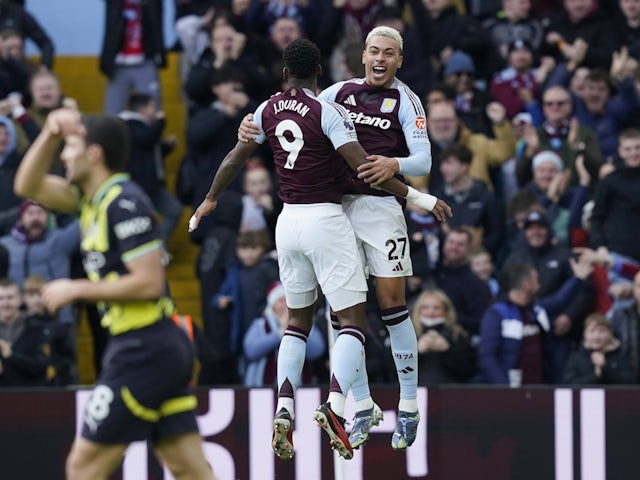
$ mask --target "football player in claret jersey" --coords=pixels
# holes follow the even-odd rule
[[[194,357],[193,345],[185,333],[170,318],[175,309],[167,292],[164,268],[161,261],[162,243],[149,200],[140,188],[121,172],[128,157],[128,139],[126,125],[119,118],[101,115],[81,117],[76,110],[60,109],[50,113],[40,134],[26,154],[16,175],[14,187],[18,195],[36,200],[54,210],[80,214],[83,261],[88,279],[58,279],[43,286],[42,295],[49,310],[54,311],[65,305],[80,301],[98,302],[102,315],[102,322],[112,335],[103,357],[103,368],[85,410],[81,435],[75,439],[66,463],[66,480],[106,479],[120,464],[130,442],[150,439],[159,458],[177,477],[196,480],[213,480],[214,476],[204,454],[195,415],[197,400],[189,386],[193,371]],[[61,155],[67,178],[47,174],[62,142],[65,146]]]
[[[278,355],[278,397],[272,442],[273,450],[279,458],[290,459],[293,455],[292,433],[294,417],[294,395],[298,385],[305,356],[306,340],[312,325],[318,284],[336,312],[340,328],[332,353],[330,389],[328,400],[315,411],[314,418],[330,437],[332,445],[343,458],[352,459],[353,452],[344,428],[343,414],[346,395],[361,364],[364,350],[366,283],[354,233],[341,204],[344,193],[351,187],[352,183],[344,158],[353,169],[366,162],[367,155],[358,142],[353,123],[343,108],[335,104],[320,100],[315,95],[317,78],[321,71],[319,50],[312,42],[303,39],[292,42],[284,51],[284,77],[288,82],[288,88],[260,105],[253,116],[262,133],[247,143],[239,142],[223,161],[215,176],[210,190],[190,221],[190,230],[196,229],[201,218],[216,208],[217,198],[239,172],[246,160],[259,144],[268,141],[273,153],[279,184],[279,194],[284,203],[276,228],[276,244],[280,273],[289,312],[289,324],[283,336]],[[408,198],[434,210],[440,219],[451,213],[448,206],[434,197],[420,193],[396,179],[390,179],[381,186],[402,198]]]
[[[402,63],[403,40],[398,31],[390,27],[380,25],[367,34],[362,60],[365,67],[365,77],[336,83],[319,94],[320,99],[336,102],[345,108],[356,129],[360,143],[369,154],[367,163],[359,167],[359,172],[355,179],[355,186],[343,200],[343,205],[358,240],[364,249],[369,273],[375,277],[376,296],[384,322],[389,331],[393,356],[400,384],[397,424],[391,440],[392,449],[403,450],[415,440],[420,417],[417,402],[417,341],[405,300],[405,277],[413,275],[407,230],[402,207],[394,197],[378,188],[382,182],[399,174],[416,176],[429,174],[431,167],[431,150],[426,128],[426,119],[424,109],[418,96],[394,76]],[[369,430],[382,419],[382,413],[371,397],[368,385],[365,359],[351,390],[356,403],[356,414],[350,436],[351,444],[356,448],[367,441]],[[260,132],[247,116],[239,129],[239,141],[246,141]],[[336,319],[332,316],[334,336],[338,330]]]

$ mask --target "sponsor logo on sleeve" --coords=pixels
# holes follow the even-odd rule
[[[152,221],[150,217],[144,216],[146,217],[137,217],[129,219],[119,223],[114,226],[114,231],[117,237],[121,240],[150,231],[152,228]]]
[[[417,116],[415,120],[415,126],[420,130],[425,130],[426,128],[426,121],[425,117],[421,116]]]
[[[119,200],[118,205],[120,208],[133,212],[136,210],[136,205],[134,201],[124,198],[123,198]]]

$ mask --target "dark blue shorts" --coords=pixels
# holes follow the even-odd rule
[[[185,333],[172,320],[164,319],[150,326],[120,334],[111,338],[104,354],[102,372],[91,395],[84,414],[82,436],[91,441],[104,444],[127,444],[134,441],[150,439],[154,441],[167,436],[198,431],[195,414],[196,398],[189,385],[193,373],[194,359],[193,345]]]

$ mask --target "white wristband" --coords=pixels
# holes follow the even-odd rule
[[[419,191],[412,187],[408,185],[408,192],[405,198],[415,204],[419,207],[428,211],[432,211],[435,206],[438,199],[434,196],[429,194],[419,192]]]
[[[13,107],[11,112],[12,118],[17,119],[19,118],[26,113],[26,109],[20,104],[17,105]]]
[[[197,219],[194,213],[190,218],[188,228],[189,228],[189,232],[191,232],[195,230],[196,228]]]

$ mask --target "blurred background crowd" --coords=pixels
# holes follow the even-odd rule
[[[149,196],[157,210],[168,265],[172,261],[171,238],[188,235],[176,226],[203,198],[224,155],[235,145],[241,119],[282,86],[282,49],[301,36],[315,41],[323,54],[322,86],[364,75],[361,59],[364,36],[376,25],[396,27],[404,37],[404,60],[397,76],[424,100],[433,162],[430,176],[406,179],[414,187],[445,199],[455,216],[444,225],[410,203],[405,207],[414,275],[407,279],[407,295],[418,339],[421,385],[452,383],[507,383],[516,371],[524,384],[639,383],[640,369],[640,0],[174,0],[176,44],[164,44],[163,9],[170,0],[96,0],[105,17],[102,50],[96,66],[106,78],[103,112],[120,116],[130,128],[132,149],[127,169]],[[77,305],[53,315],[44,310],[38,293],[43,283],[53,278],[83,275],[79,253],[80,233],[77,222],[12,194],[12,181],[22,156],[39,132],[48,112],[62,106],[83,110],[55,75],[55,39],[47,34],[47,18],[36,18],[21,1],[0,1],[0,386],[64,385],[78,383],[77,326],[86,317],[93,336],[95,371],[100,371],[100,356],[107,338],[94,305]],[[273,244],[275,222],[281,208],[272,159],[266,146],[247,163],[243,173],[221,197],[219,206],[188,239],[198,254],[193,270],[200,283],[201,309],[195,335],[199,358],[198,385],[274,385],[277,348],[288,319]],[[371,383],[396,383],[388,336],[372,294],[368,307],[367,367]],[[177,57],[186,131],[167,133],[160,73],[170,54]],[[326,307],[321,301],[308,345],[305,383],[327,383]],[[176,172],[167,172],[164,160],[183,141],[183,154]],[[38,55],[26,57],[24,46],[27,39],[37,46]]]

